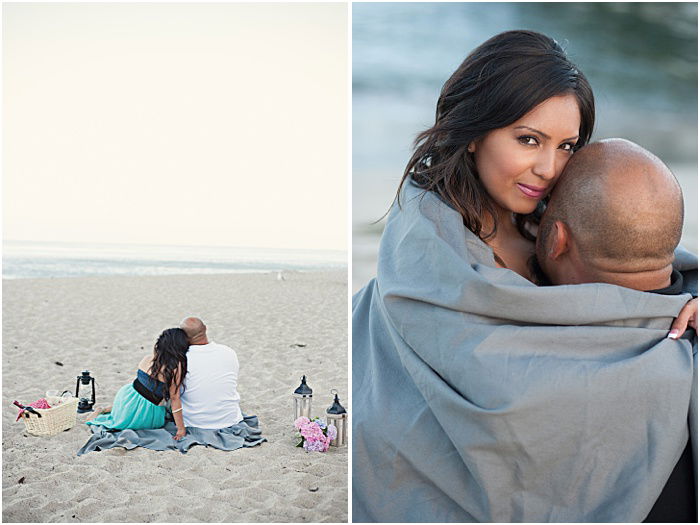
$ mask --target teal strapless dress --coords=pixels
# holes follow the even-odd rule
[[[153,429],[163,427],[165,423],[166,407],[155,404],[141,395],[131,383],[121,387],[115,397],[111,413],[102,414],[85,423],[89,425],[100,425],[108,428],[121,430],[128,429]],[[164,386],[162,382],[151,379],[149,375],[139,369],[137,375],[137,380],[158,397],[162,397]]]

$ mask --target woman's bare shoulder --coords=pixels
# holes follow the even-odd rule
[[[139,364],[139,368],[143,370],[151,376],[151,368],[153,364],[154,359],[154,355],[152,354],[144,357]],[[157,380],[161,382],[165,382],[165,378],[162,372],[157,374]]]
[[[149,355],[144,356],[139,363],[138,368],[144,371],[145,372],[150,374],[150,368],[153,362],[153,358],[154,358],[153,354],[149,354]]]

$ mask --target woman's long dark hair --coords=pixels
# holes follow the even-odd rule
[[[580,148],[590,140],[595,120],[594,96],[587,79],[567,57],[560,45],[553,39],[537,32],[518,30],[498,34],[477,47],[464,61],[443,86],[437,105],[435,125],[417,136],[414,146],[415,150],[407,165],[397,193],[397,202],[402,187],[408,178],[423,189],[435,192],[462,215],[465,226],[484,241],[496,234],[497,215],[493,201],[480,181],[473,155],[467,151],[469,144],[483,137],[490,131],[508,126],[522,117],[541,103],[554,96],[573,94],[577,99],[581,116],[578,141],[574,149]],[[536,211],[526,216],[516,214],[516,223],[522,235],[533,239],[523,226],[527,220],[537,223],[543,207],[540,203]],[[487,233],[482,232],[483,218],[489,213],[493,219],[493,229]]]
[[[163,376],[163,382],[165,386],[163,395],[165,399],[169,399],[169,390],[173,382],[178,389],[182,384],[187,371],[187,360],[186,356],[189,346],[188,338],[184,330],[177,328],[171,328],[165,330],[158,338],[154,347],[154,358],[150,370],[150,377],[158,382],[160,374]],[[176,372],[179,366],[181,370],[179,380],[176,382]]]

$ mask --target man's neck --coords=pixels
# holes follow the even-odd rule
[[[550,286],[553,284],[547,275],[543,270],[538,261],[536,254],[533,254],[528,260],[528,266],[530,271],[531,281],[535,284],[539,286]]]
[[[191,341],[190,345],[204,345],[209,344],[209,340],[205,337],[201,338],[199,338],[192,341]]]
[[[608,271],[596,269],[579,276],[558,284],[606,283],[642,291],[649,291],[660,290],[669,287],[672,281],[672,263],[659,269],[631,272]],[[536,283],[540,286],[548,286],[554,284],[540,266],[536,257],[532,256],[529,261],[529,266]]]
[[[590,282],[603,282],[617,285],[641,291],[647,291],[663,289],[671,285],[672,264],[670,264],[665,267],[659,269],[633,272],[617,272],[597,270],[594,278]]]

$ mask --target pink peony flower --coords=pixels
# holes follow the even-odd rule
[[[324,441],[320,440],[309,440],[304,442],[303,448],[308,451],[324,452],[328,449],[328,445]]]
[[[322,431],[318,425],[312,422],[301,425],[300,432],[305,439],[310,440],[320,439],[323,435]]]
[[[294,424],[295,428],[300,429],[303,424],[307,424],[310,422],[309,418],[308,418],[304,416],[297,418],[294,422]]]
[[[330,443],[337,435],[337,428],[332,425],[327,427],[325,421],[318,418],[312,421],[304,417],[300,417],[294,423],[298,431],[298,435],[301,439],[300,444],[307,452],[312,451],[325,452],[329,449]]]

